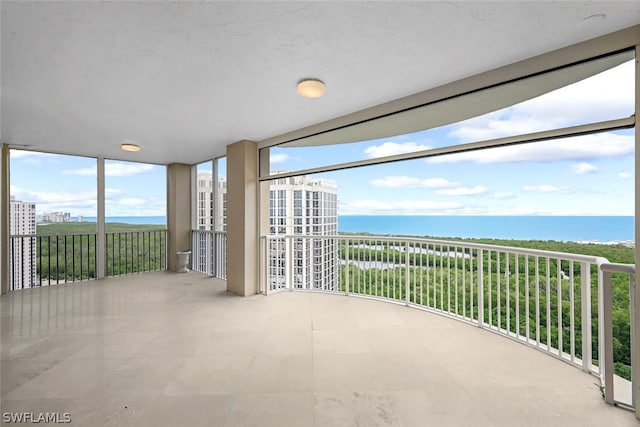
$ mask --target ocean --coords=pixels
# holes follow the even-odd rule
[[[529,240],[586,241],[610,242],[615,241],[634,241],[634,217],[630,216],[339,216],[338,223],[339,231],[343,232],[440,237],[487,238]],[[129,217],[106,217],[107,222],[119,222],[133,224],[166,224],[166,216],[131,216]],[[96,217],[85,217],[84,221],[95,221]]]
[[[436,237],[488,238],[526,240],[587,241],[609,242],[616,241],[634,241],[634,217],[630,216],[339,216],[339,231],[356,233],[363,232],[375,234],[389,234]]]

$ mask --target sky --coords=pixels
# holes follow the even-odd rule
[[[630,129],[488,150],[414,160],[320,174],[314,176],[335,180],[339,186],[339,214],[409,215],[634,215],[634,130]],[[277,148],[272,150],[272,170],[295,170],[391,155],[601,121],[628,117],[633,114],[634,78],[634,62],[630,61],[595,76],[511,107],[468,120],[434,129],[396,137],[364,142],[309,148]]]
[[[35,202],[37,215],[52,212],[69,212],[73,218],[79,215],[96,217],[97,207],[96,197],[97,165],[96,159],[12,150],[10,154],[10,171],[11,193],[18,200]],[[166,216],[166,166],[106,160],[105,165],[105,216]]]
[[[316,174],[317,178],[331,179],[338,183],[339,215],[634,215],[634,140],[632,129],[523,145]],[[508,108],[449,125],[416,133],[371,141],[319,147],[289,148],[273,147],[271,154],[271,170],[296,170],[415,151],[606,120],[628,117],[633,114],[634,74],[633,60],[595,76]],[[56,211],[70,212],[72,216],[96,216],[96,159],[11,150],[11,194],[18,200],[35,202],[37,214]],[[164,216],[166,211],[166,170],[164,166],[106,160],[106,216]],[[199,166],[198,170],[211,170],[208,162]],[[224,161],[220,173],[225,174]]]

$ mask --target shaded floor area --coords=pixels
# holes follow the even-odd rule
[[[224,291],[226,283],[197,273],[177,274],[162,272],[20,291],[0,297],[1,341],[1,412],[70,413],[72,425],[91,426],[475,426],[637,426],[633,413],[608,406],[602,400],[596,378],[538,351],[478,328],[436,315],[388,303],[338,295],[287,292],[268,296],[236,297]]]

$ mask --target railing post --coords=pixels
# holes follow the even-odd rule
[[[295,281],[294,274],[294,270],[293,243],[292,239],[288,236],[283,237],[285,246],[285,278],[286,288],[290,291],[294,289]]]
[[[605,333],[605,329],[603,324],[605,299],[604,290],[604,285],[603,272],[599,266],[597,266],[597,281],[598,303],[598,331],[597,329],[598,337],[598,360],[600,361],[599,365],[602,365],[602,361],[604,360],[605,356],[604,357],[605,345],[604,347],[605,339],[604,335]]]
[[[600,305],[602,308],[602,318],[600,327],[602,331],[603,341],[600,346],[599,354],[600,364],[600,375],[604,380],[604,394],[606,404],[614,405],[613,370],[613,346],[612,303],[611,293],[612,281],[612,272],[604,272],[602,275],[602,299]]]
[[[270,265],[269,264],[269,255],[270,247],[269,236],[264,236],[264,255],[263,259],[264,265],[264,294],[267,295],[269,294]]]
[[[410,301],[410,272],[409,268],[410,252],[409,241],[406,241],[405,244],[405,305],[408,306]]]
[[[631,357],[631,373],[632,387],[631,393],[632,405],[636,410],[636,414],[638,414],[640,410],[636,405],[636,389],[637,385],[636,380],[636,375],[638,364],[637,358],[636,339],[635,334],[636,330],[634,301],[636,296],[635,287],[635,278],[634,274],[629,274],[629,281],[630,303],[629,305],[630,317],[630,335]]]
[[[484,328],[484,282],[483,278],[484,276],[483,272],[484,270],[483,253],[483,249],[478,249],[477,253],[478,259],[476,264],[478,272],[478,305],[478,327]]]
[[[349,295],[350,290],[349,287],[350,265],[349,243],[349,239],[345,239],[345,295]]]
[[[584,372],[590,372],[591,368],[592,350],[591,317],[591,292],[590,265],[586,262],[581,262],[581,316],[582,338],[582,366]]]

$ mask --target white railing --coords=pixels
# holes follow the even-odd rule
[[[637,388],[640,384],[637,369],[638,364],[635,337],[634,315],[635,285],[635,266],[627,264],[605,263],[600,266],[603,276],[602,312],[603,336],[603,366],[601,377],[605,401],[609,404],[620,404],[634,408],[636,412],[636,417],[640,419],[640,409],[636,405]],[[618,347],[614,344],[613,301],[616,287],[624,287],[628,286],[628,290],[618,288],[617,297],[629,295],[629,301],[628,312],[622,314],[628,316],[630,327],[629,335],[630,339],[630,352],[629,357],[631,368],[631,381],[624,379],[615,374],[615,363],[621,363],[614,359],[614,348]]]
[[[207,230],[192,230],[192,270],[213,276],[222,279],[226,279],[227,275],[227,266],[226,262],[227,256],[227,237],[226,232],[213,231]]]
[[[266,294],[279,291],[295,289],[338,293],[386,300],[434,312],[470,323],[526,344],[600,377],[600,356],[611,351],[612,345],[603,330],[611,330],[610,323],[602,325],[604,295],[602,266],[610,265],[607,258],[514,247],[497,246],[458,241],[372,236],[297,236],[262,236],[261,241],[261,292]],[[322,283],[316,279],[326,273],[325,279]]]

